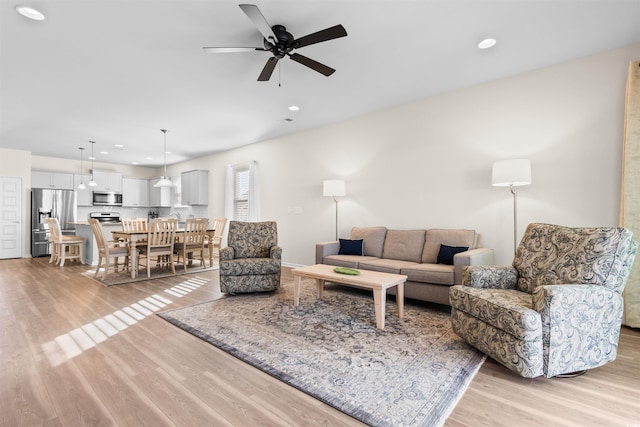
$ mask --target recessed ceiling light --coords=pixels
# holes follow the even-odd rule
[[[91,156],[87,158],[89,159],[87,160],[95,160],[97,159],[93,156]]]
[[[106,155],[110,154],[109,153],[105,151],[101,151],[100,154]]]
[[[299,107],[295,105],[292,105],[287,108],[291,111],[299,111],[300,108]]]
[[[170,155],[173,153],[169,151],[165,151],[165,154]]]
[[[139,162],[135,161],[131,162],[132,165],[139,165]]]
[[[153,157],[146,157],[147,160],[153,160]]]
[[[41,21],[45,19],[45,16],[39,11],[31,7],[19,5],[15,7],[16,11],[20,14],[30,19],[34,20]]]
[[[478,48],[483,49],[487,49],[493,47],[496,43],[497,42],[496,39],[490,38],[486,38],[478,43]]]
[[[123,150],[124,148],[125,147],[121,144],[115,144],[114,147],[114,149],[119,150]]]

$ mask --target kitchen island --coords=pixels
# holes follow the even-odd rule
[[[79,221],[68,223],[76,226],[76,235],[85,238],[85,241],[83,251],[83,260],[85,264],[94,265],[98,265],[99,254],[94,234],[88,221]],[[113,241],[112,232],[117,231],[122,231],[122,223],[118,222],[110,222],[101,224],[105,241]]]

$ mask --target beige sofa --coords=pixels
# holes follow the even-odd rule
[[[449,288],[455,284],[460,284],[462,280],[462,271],[465,266],[474,265],[489,265],[493,263],[493,250],[488,248],[477,248],[478,234],[473,230],[435,229],[419,230],[389,230],[385,227],[376,227],[360,228],[354,227],[351,232],[350,240],[364,240],[363,255],[340,255],[340,241],[316,243],[316,263],[407,275],[408,279],[405,284],[405,297],[415,299],[449,305]],[[466,247],[470,249],[454,254],[452,265],[437,263],[438,255],[444,255],[441,249],[441,245],[447,245],[442,248],[443,252],[452,247]],[[390,289],[388,293],[395,294],[395,289]]]

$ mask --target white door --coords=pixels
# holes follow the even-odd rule
[[[0,259],[17,258],[21,258],[23,254],[24,230],[22,226],[23,210],[23,201],[22,178],[14,177],[0,177],[0,199],[1,203],[0,210]]]

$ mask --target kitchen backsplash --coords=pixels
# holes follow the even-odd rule
[[[141,208],[119,207],[86,207],[82,206],[77,208],[77,219],[80,221],[88,220],[90,212],[115,212],[119,213],[120,218],[148,218],[150,212],[156,212],[159,217],[177,216],[180,222],[184,222],[188,217],[209,217],[208,212],[208,206],[189,206],[169,208],[170,207],[158,208]]]

